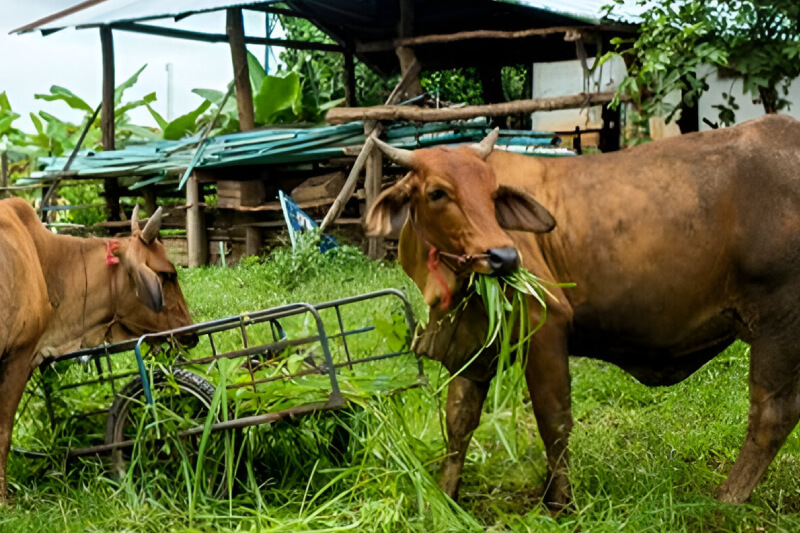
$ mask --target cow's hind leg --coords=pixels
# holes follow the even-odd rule
[[[8,455],[9,454],[15,414],[26,385],[32,371],[31,358],[27,356],[30,350],[26,352],[14,352],[0,355],[0,504],[6,503],[8,497],[6,476]]]
[[[455,500],[458,496],[458,491],[467,450],[473,433],[479,423],[483,404],[487,394],[490,382],[480,383],[458,376],[451,381],[448,390],[446,407],[447,447],[447,454],[440,472],[441,476],[440,485],[443,491]]]
[[[750,403],[748,428],[744,443],[737,459],[720,492],[720,500],[732,503],[741,503],[747,500],[785,440],[797,423],[800,416],[800,356],[797,352],[796,339],[799,328],[787,328],[779,332],[771,331],[775,335],[759,334],[751,346],[750,373]]]

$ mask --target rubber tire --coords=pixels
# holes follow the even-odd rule
[[[154,393],[159,389],[174,382],[183,394],[191,394],[205,406],[205,411],[198,413],[200,422],[204,422],[215,392],[215,387],[208,381],[195,373],[182,369],[176,368],[170,370],[171,376],[161,371],[154,372],[152,378],[151,389]],[[106,445],[126,440],[123,434],[128,413],[132,404],[138,406],[145,402],[144,388],[141,378],[137,377],[126,385],[117,393],[109,410],[105,439]],[[111,452],[110,467],[119,480],[124,477],[127,465],[127,461],[123,449],[119,448]]]

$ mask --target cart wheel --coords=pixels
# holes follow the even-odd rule
[[[132,451],[137,449],[135,469],[150,473],[162,473],[170,479],[183,479],[187,471],[194,475],[202,434],[179,437],[177,432],[204,425],[215,390],[213,385],[197,374],[181,369],[171,369],[169,373],[158,371],[153,374],[151,389],[156,410],[155,417],[147,409],[142,379],[137,378],[130,382],[116,395],[109,411],[105,440],[106,444],[136,441],[135,445],[114,449],[111,454],[111,469],[120,479],[124,477],[129,464],[135,463],[131,460]],[[203,476],[204,490],[210,496],[220,496],[224,494],[226,485],[226,466],[225,457],[226,439],[230,443],[231,435],[226,431],[212,432],[207,442],[204,454]],[[182,468],[186,460],[190,469]]]

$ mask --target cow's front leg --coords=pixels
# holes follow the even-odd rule
[[[571,411],[570,380],[567,351],[566,334],[562,328],[552,328],[545,326],[532,338],[529,359],[526,366],[526,378],[539,431],[544,443],[548,466],[548,473],[544,489],[544,502],[550,509],[559,510],[568,504],[571,498],[568,470],[568,439],[573,424]]]
[[[15,414],[26,385],[31,373],[30,357],[25,357],[25,353],[12,352],[12,353],[0,354],[0,505],[6,503],[8,498],[6,473],[7,469],[7,462],[11,441]]]
[[[447,454],[440,472],[441,476],[440,485],[443,491],[456,501],[458,497],[458,491],[467,449],[473,433],[479,423],[483,404],[486,397],[490,382],[480,383],[458,376],[451,381],[448,390],[446,407],[447,447]]]

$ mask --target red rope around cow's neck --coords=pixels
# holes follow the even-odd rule
[[[439,255],[439,251],[435,248],[432,245],[429,250],[427,266],[429,271],[440,285],[443,293],[440,299],[440,309],[445,310],[449,308],[452,297],[452,292],[439,269],[440,262]]]
[[[106,250],[107,252],[105,261],[108,266],[117,265],[120,261],[119,257],[118,257],[112,253],[119,249],[120,243],[117,239],[106,241]]]

